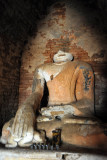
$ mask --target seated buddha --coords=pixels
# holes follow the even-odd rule
[[[5,143],[8,147],[12,147],[12,142],[17,142],[13,146],[16,147],[17,145],[22,146],[29,146],[34,140],[40,139],[39,132],[35,132],[35,130],[45,130],[48,137],[51,138],[51,133],[53,129],[58,128],[62,128],[62,139],[64,142],[72,144],[72,139],[71,137],[72,133],[70,134],[72,127],[75,123],[75,132],[77,132],[76,130],[80,124],[88,124],[92,126],[98,124],[96,120],[91,121],[90,118],[93,119],[94,115],[94,76],[93,71],[90,65],[84,62],[78,61],[73,61],[73,54],[61,51],[58,51],[53,58],[53,62],[41,65],[37,67],[34,74],[34,78],[32,88],[32,93],[26,100],[23,104],[19,106],[18,111],[17,111],[9,130],[10,132],[10,141]],[[43,96],[44,88],[46,82],[49,94],[48,99],[48,105],[41,109],[40,106],[41,100]],[[41,141],[44,141],[44,137],[42,135]],[[41,115],[34,114],[38,111]],[[9,127],[5,127],[4,132],[5,134],[5,130]],[[2,141],[3,143],[3,133],[2,135]],[[68,134],[68,137],[64,136]],[[78,142],[74,142],[75,145]],[[100,128],[96,130],[101,130]],[[88,131],[84,131],[85,133]],[[66,138],[68,138],[67,140],[66,142]],[[67,130],[67,132],[64,131]]]

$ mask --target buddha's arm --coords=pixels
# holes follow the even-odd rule
[[[14,122],[12,126],[12,134],[15,136],[20,138],[22,136],[26,136],[26,134],[27,132],[31,134],[33,136],[34,125],[35,121],[35,111],[39,109],[39,104],[40,106],[41,99],[43,95],[44,82],[44,78],[42,76],[39,71],[39,67],[38,69],[36,69],[34,77],[33,88],[33,92],[20,107],[19,107],[15,117]]]
[[[92,70],[90,66],[90,65],[85,64],[87,65],[84,65],[78,66],[76,73],[75,71],[76,75],[75,82],[74,81],[75,85],[74,84],[75,88],[75,93],[74,91],[75,96],[75,100],[72,104],[72,106],[73,106],[79,109],[83,114],[83,115],[88,116],[92,115],[94,112],[94,75]]]

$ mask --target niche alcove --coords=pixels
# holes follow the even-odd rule
[[[23,103],[28,96],[32,93],[32,87],[34,72],[36,67],[42,64],[52,62],[54,54],[60,50],[74,54],[73,55],[75,60],[83,61],[89,63],[92,67],[94,72],[95,82],[95,103],[94,108],[96,116],[105,122],[107,121],[106,114],[107,116],[107,110],[106,106],[107,102],[107,77],[106,73],[107,69],[107,48],[106,44],[107,30],[106,16],[107,8],[107,2],[100,0],[95,1],[90,0],[86,1],[82,0],[78,1],[77,0],[57,1],[54,0],[46,1],[41,0],[37,1],[32,0],[6,1],[5,0],[0,2],[1,17],[0,34],[0,100],[0,131],[2,130],[3,124],[11,118],[15,116],[18,106]]]

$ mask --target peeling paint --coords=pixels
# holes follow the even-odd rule
[[[91,83],[91,76],[89,76],[89,71],[88,70],[84,70],[83,73],[85,79],[84,90],[87,91],[89,90],[89,87]]]

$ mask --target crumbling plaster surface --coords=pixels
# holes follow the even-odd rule
[[[30,95],[32,91],[32,87],[33,75],[36,67],[41,64],[45,63],[52,62],[53,55],[60,49],[61,50],[69,52],[73,54],[74,58],[74,60],[80,60],[85,61],[91,64],[94,70],[95,74],[95,99],[96,107],[97,107],[99,111],[103,105],[104,107],[105,99],[106,99],[104,86],[107,87],[106,82],[106,77],[102,72],[106,71],[107,53],[106,55],[107,50],[106,43],[104,35],[100,31],[97,26],[97,21],[99,14],[95,11],[88,9],[80,5],[78,2],[77,6],[73,1],[73,3],[69,1],[62,1],[64,2],[59,2],[51,6],[48,10],[48,14],[45,18],[38,22],[38,30],[36,34],[33,38],[29,40],[29,42],[24,51],[22,58],[22,63],[20,73],[21,71],[20,78],[19,99],[19,103],[21,103]],[[102,85],[101,87],[102,81],[98,81],[99,77],[101,78],[102,76],[103,82],[103,87]],[[100,98],[100,97],[104,97],[99,100],[96,100]]]
[[[68,3],[66,13],[66,18],[65,29],[69,31],[70,31],[70,33],[74,32],[74,37],[76,37],[72,39],[72,44],[76,44],[77,46],[82,48],[87,52],[89,57],[91,58],[94,54],[99,53],[100,53],[102,49],[105,50],[107,50],[107,46],[106,43],[101,43],[104,41],[104,37],[99,34],[98,30],[89,24],[88,23],[89,20],[90,22],[96,20],[93,17],[93,13],[94,15],[94,17],[98,18],[99,14],[98,16],[97,12],[91,13],[92,12],[87,13],[87,11],[85,17],[82,10],[83,8],[80,6],[75,6],[75,8],[73,8],[72,1],[70,6]],[[93,25],[93,22],[92,23]]]

